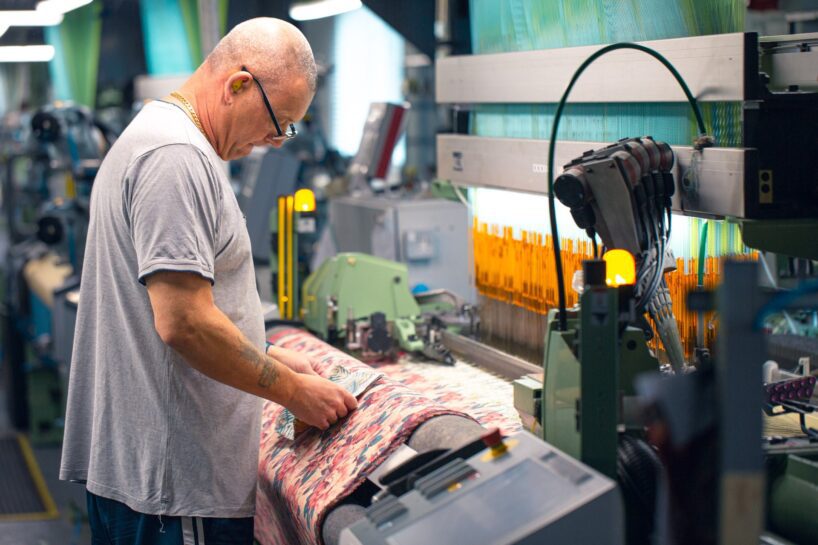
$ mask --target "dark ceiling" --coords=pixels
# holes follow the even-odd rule
[[[139,26],[138,22],[139,14],[139,0],[101,0],[103,21],[114,21],[114,26],[123,27],[126,31],[134,26],[133,21],[137,19],[137,29]],[[33,45],[45,43],[43,27],[11,27],[0,38],[0,46],[7,45]],[[39,0],[0,0],[0,10],[34,10]],[[134,38],[131,32],[126,32],[128,39]]]
[[[0,38],[0,46],[17,45],[35,45],[44,43],[44,35],[42,27],[10,27]]]
[[[44,43],[43,32],[42,27],[12,27],[6,31],[0,39],[0,45],[17,45],[40,44]],[[0,10],[34,10],[39,0],[0,0]]]
[[[0,10],[31,10],[35,9],[38,0],[0,0]]]

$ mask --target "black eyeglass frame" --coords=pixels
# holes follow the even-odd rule
[[[243,65],[240,69],[250,74],[261,93],[264,103],[274,125],[278,133],[278,137],[283,137],[288,140],[296,137],[298,133],[294,125],[290,123],[287,132],[283,132],[279,123],[274,113],[267,96],[262,86],[256,77]]]

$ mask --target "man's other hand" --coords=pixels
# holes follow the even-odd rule
[[[314,369],[312,359],[305,354],[287,349],[274,346],[270,346],[267,350],[267,355],[275,359],[285,365],[293,371],[300,374],[317,375]]]
[[[297,388],[290,402],[286,405],[297,419],[302,421],[309,425],[325,430],[344,417],[351,411],[357,408],[357,400],[345,389],[330,381],[319,376],[304,374],[297,374]]]

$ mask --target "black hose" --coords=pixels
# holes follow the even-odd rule
[[[559,309],[559,331],[565,331],[567,327],[565,284],[556,216],[555,196],[553,191],[554,179],[553,169],[556,140],[560,119],[568,97],[577,80],[587,67],[600,57],[612,51],[623,49],[633,49],[649,54],[660,62],[669,70],[681,87],[695,115],[700,137],[706,134],[703,118],[698,104],[681,75],[667,59],[655,50],[639,44],[623,42],[605,46],[588,57],[573,74],[568,86],[563,94],[556,110],[549,143],[548,172],[548,190],[550,225],[557,280],[557,286]]]

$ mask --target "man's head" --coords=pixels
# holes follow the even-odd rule
[[[207,58],[194,77],[197,96],[205,95],[204,106],[208,118],[216,151],[222,159],[229,160],[247,156],[254,146],[264,145],[282,146],[289,125],[303,118],[314,95],[316,86],[316,68],[311,48],[303,34],[291,24],[272,18],[255,18],[237,25],[223,38]],[[262,92],[266,95],[271,109],[281,131],[280,135],[265,104]]]

